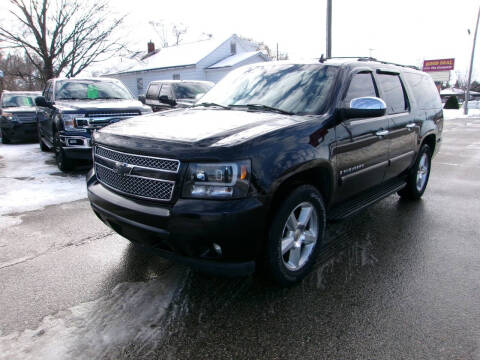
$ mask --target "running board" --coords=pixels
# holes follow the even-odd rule
[[[327,217],[329,221],[336,221],[344,219],[373,204],[374,203],[387,197],[397,192],[406,186],[406,182],[401,179],[393,179],[386,183],[369,190],[347,201],[335,206],[327,212]]]

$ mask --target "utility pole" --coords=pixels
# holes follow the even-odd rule
[[[473,68],[473,64],[475,49],[476,40],[478,29],[480,17],[480,6],[478,12],[476,25],[473,42],[471,58],[468,80],[467,84],[467,88],[464,105],[464,114],[468,116],[468,103],[470,95],[470,88],[472,72]]]
[[[279,58],[279,50],[278,43],[276,43],[276,59],[278,62]]]
[[[327,0],[327,4],[326,25],[326,59],[331,58],[332,54],[331,52],[332,44],[332,0]]]

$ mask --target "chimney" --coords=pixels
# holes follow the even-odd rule
[[[151,41],[149,41],[147,45],[148,54],[154,53],[155,51],[155,46],[153,42]]]

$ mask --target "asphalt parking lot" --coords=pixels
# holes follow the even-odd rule
[[[190,358],[209,359],[480,359],[480,119],[467,118],[446,121],[441,151],[434,161],[429,186],[422,200],[413,203],[391,196],[348,220],[328,225],[328,244],[315,270],[302,284],[288,289],[278,289],[260,277],[229,279],[209,277],[141,252],[101,223],[90,210],[83,187],[84,170],[61,177],[52,162],[53,154],[41,154],[34,144],[0,146],[0,202],[0,359],[186,359]],[[23,170],[21,160],[28,158],[31,164]],[[16,146],[21,156],[14,155]]]

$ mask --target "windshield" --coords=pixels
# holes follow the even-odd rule
[[[55,100],[85,100],[108,99],[132,99],[132,97],[128,90],[120,82],[97,80],[62,80],[56,82],[55,95]]]
[[[35,103],[34,98],[35,100],[36,95],[30,94],[4,94],[2,98],[2,102],[1,106],[4,108],[11,107],[23,107],[25,106],[30,107],[34,107]]]
[[[266,64],[259,66],[244,67],[230,73],[199,101],[197,105],[206,104],[217,104],[223,106],[230,106],[253,105],[258,109],[274,108],[287,113],[300,114],[319,114],[323,112],[338,70],[334,67],[318,64],[305,65],[293,64]]]
[[[175,97],[178,99],[194,99],[199,94],[207,93],[211,89],[213,85],[200,83],[184,83],[180,84],[175,84]]]

